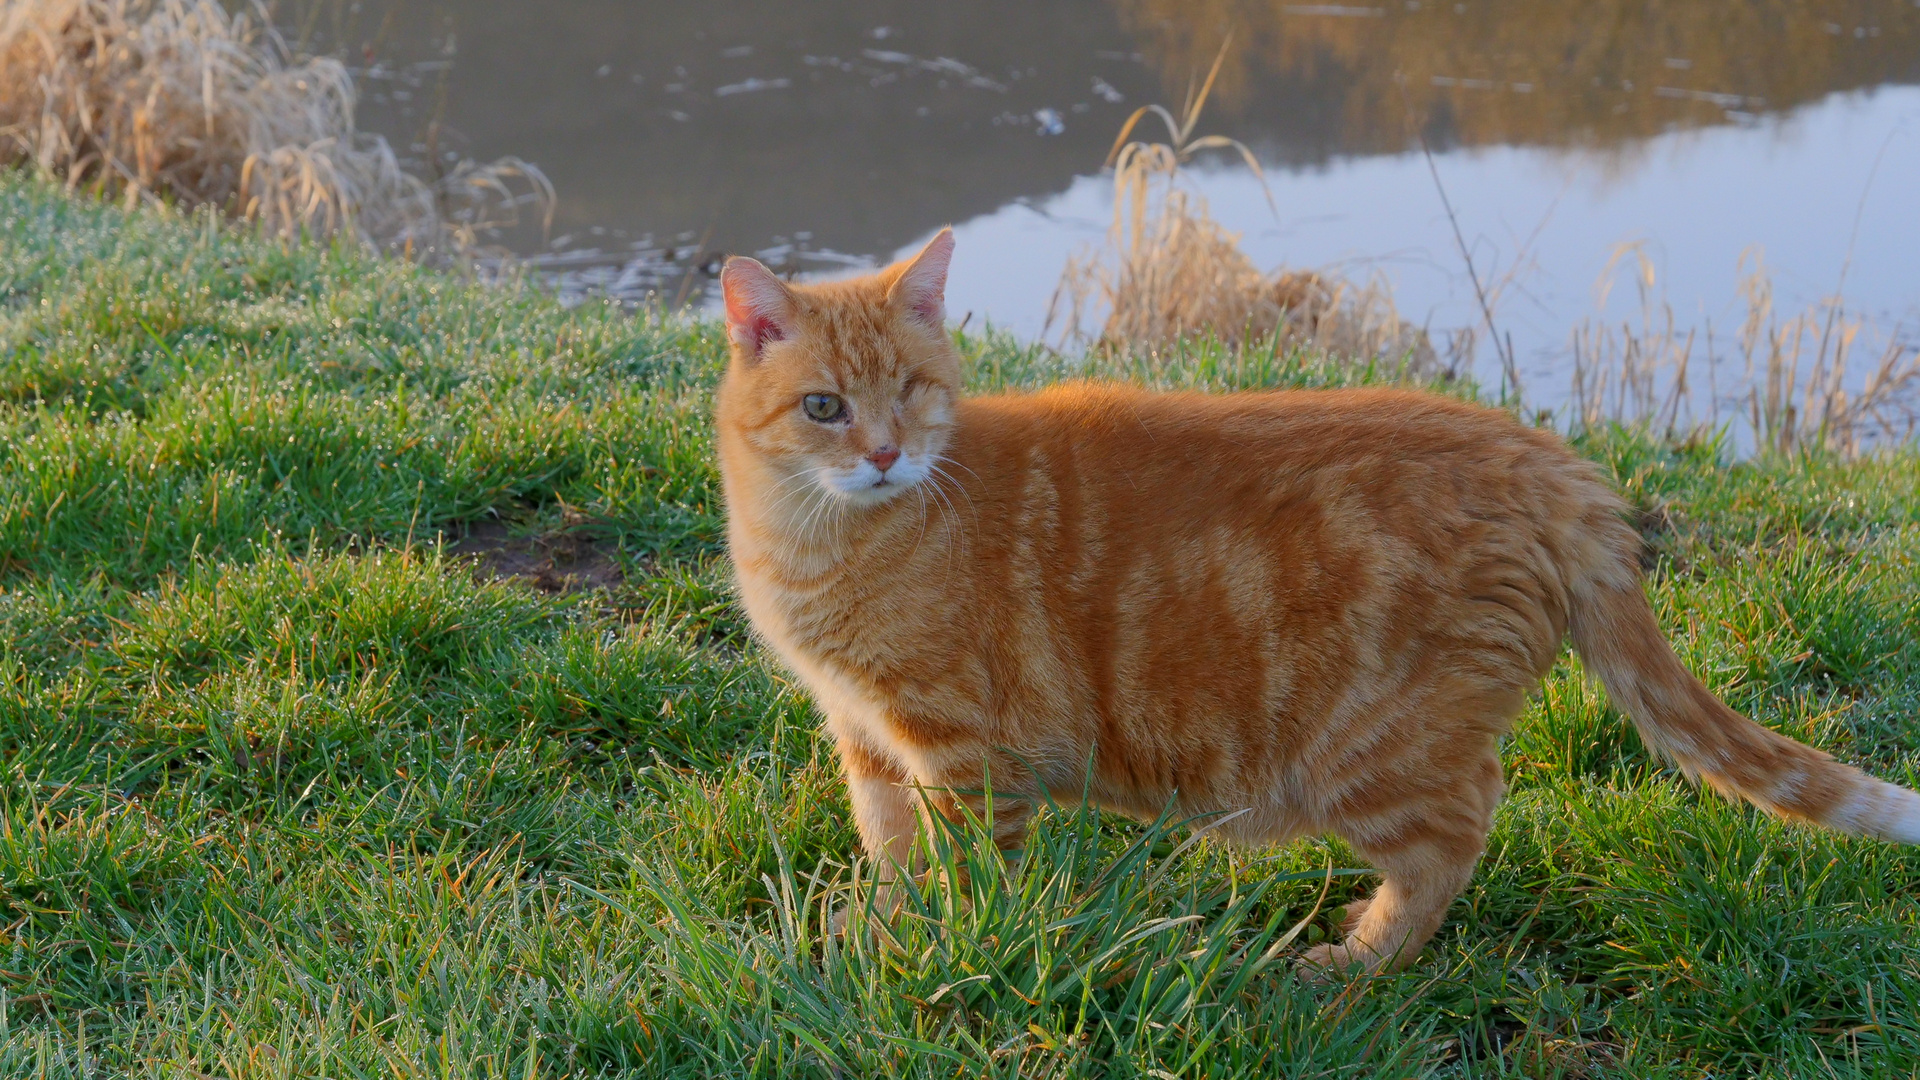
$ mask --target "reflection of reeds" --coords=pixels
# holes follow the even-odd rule
[[[1606,423],[1640,424],[1671,435],[1730,422],[1744,428],[1755,448],[1786,452],[1819,446],[1851,456],[1877,441],[1911,438],[1920,424],[1920,351],[1892,333],[1868,363],[1856,364],[1864,320],[1847,312],[1838,296],[1783,320],[1774,308],[1770,278],[1758,256],[1743,257],[1740,281],[1746,312],[1736,344],[1741,381],[1723,397],[1718,374],[1722,362],[1709,329],[1704,339],[1691,329],[1682,337],[1657,283],[1654,267],[1637,244],[1619,248],[1600,281],[1602,306],[1619,265],[1631,254],[1639,300],[1638,324],[1587,321],[1573,333],[1572,423],[1588,429]],[[1698,383],[1702,365],[1708,379],[1703,396]]]
[[[1310,272],[1262,273],[1239,247],[1238,238],[1214,221],[1203,198],[1179,186],[1180,171],[1196,152],[1210,148],[1236,148],[1257,174],[1260,168],[1244,145],[1218,136],[1193,137],[1193,129],[1225,55],[1224,47],[1205,83],[1189,95],[1180,119],[1156,105],[1137,110],[1122,129],[1109,160],[1115,170],[1115,206],[1106,249],[1067,260],[1047,324],[1063,324],[1066,337],[1084,336],[1095,312],[1106,312],[1094,344],[1104,351],[1126,353],[1162,349],[1189,335],[1206,334],[1232,344],[1272,339],[1288,349],[1301,347],[1338,357],[1403,364],[1415,375],[1437,374],[1439,365],[1425,332],[1401,319],[1383,282],[1357,286]],[[1151,111],[1166,122],[1170,142],[1127,141],[1138,121]]]
[[[1479,0],[1472,4],[1303,4],[1290,0],[1114,0],[1120,16],[1171,89],[1215,53],[1226,26],[1236,29],[1215,93],[1220,105],[1263,110],[1294,97],[1271,95],[1273,76],[1315,85],[1314,110],[1338,114],[1342,152],[1405,150],[1411,130],[1425,130],[1436,146],[1535,144],[1588,147],[1630,155],[1640,140],[1673,127],[1725,123],[1730,110],[1785,110],[1841,90],[1909,80],[1920,31],[1920,6],[1885,0],[1730,0],[1720,3],[1648,3],[1643,0]]]
[[[433,183],[407,173],[384,138],[355,130],[353,81],[342,64],[329,58],[295,59],[255,3],[231,13],[214,0],[9,0],[0,10],[0,159],[22,157],[69,185],[119,193],[129,203],[145,200],[216,205],[279,236],[345,234],[370,243],[416,250],[472,246],[479,231],[508,222],[525,201],[551,206],[551,188],[539,170],[515,159],[461,164]]]

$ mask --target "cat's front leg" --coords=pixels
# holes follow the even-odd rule
[[[910,776],[897,764],[855,738],[841,737],[837,741],[857,830],[870,865],[870,879],[875,886],[875,909],[884,917],[898,907],[898,877],[911,872],[912,850],[918,826],[917,797]],[[843,932],[848,912],[844,907],[834,916],[832,931]]]

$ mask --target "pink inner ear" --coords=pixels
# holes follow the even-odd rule
[[[729,336],[739,345],[756,357],[766,344],[784,339],[787,333],[778,318],[784,302],[783,289],[771,275],[757,264],[743,265],[736,262],[723,271],[722,282]]]
[[[783,340],[785,335],[773,319],[765,316],[754,316],[746,325],[748,336],[752,343],[752,349],[756,354],[767,343]]]

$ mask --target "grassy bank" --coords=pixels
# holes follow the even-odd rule
[[[346,251],[286,250],[194,222],[73,202],[38,184],[0,176],[0,984],[0,1076],[327,1077],[1241,1075],[1911,1075],[1920,1065],[1920,860],[1900,849],[1781,824],[1706,796],[1655,765],[1569,659],[1558,668],[1506,747],[1511,790],[1480,872],[1422,965],[1348,990],[1302,985],[1286,965],[1285,934],[1325,934],[1322,869],[1354,865],[1334,843],[1240,854],[1064,809],[1045,818],[1026,859],[1003,878],[982,871],[971,903],[925,895],[896,952],[822,939],[820,924],[855,846],[841,788],[807,701],[747,638],[727,591],[706,414],[723,343],[713,328],[558,305]],[[1920,451],[1849,463],[1818,457],[1726,465],[1713,454],[1615,434],[1586,443],[1642,508],[1658,609],[1690,665],[1755,718],[1908,784],[1920,777]],[[1205,387],[1317,383],[1365,377],[1281,357],[1190,344],[1122,375]],[[1071,366],[996,340],[967,340],[977,385],[1031,385]],[[1365,888],[1364,878],[1333,877],[1327,907]]]

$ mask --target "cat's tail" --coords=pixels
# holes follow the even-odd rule
[[[1569,623],[1571,637],[1584,662],[1597,673],[1614,702],[1630,716],[1649,747],[1724,795],[1744,799],[1781,816],[1807,819],[1843,832],[1920,844],[1920,793],[1874,778],[1819,751],[1760,726],[1721,702],[1686,669],[1660,630],[1635,573],[1606,575],[1614,580],[1587,580],[1575,589]]]

